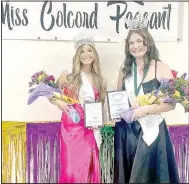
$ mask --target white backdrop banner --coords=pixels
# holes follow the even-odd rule
[[[53,2],[48,1],[44,2],[2,2],[2,39],[28,39],[34,40],[38,39],[47,40],[73,40],[74,36],[79,33],[84,32],[94,37],[95,41],[100,41],[123,42],[128,32],[128,27],[125,21],[125,19],[134,17],[138,11],[142,11],[144,17],[148,17],[149,20],[148,25],[150,31],[155,41],[175,41],[178,39],[179,29],[184,25],[179,25],[179,20],[181,20],[180,13],[181,9],[180,6],[180,2],[145,2],[141,5],[135,2],[117,2],[113,1],[105,2]]]

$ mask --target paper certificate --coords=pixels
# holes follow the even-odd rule
[[[126,91],[110,91],[108,92],[107,93],[108,104],[109,110],[109,114],[110,120],[121,119],[120,112],[124,110],[127,110],[129,107],[129,102],[128,98],[127,93]]]
[[[103,125],[103,120],[102,103],[100,102],[96,102],[92,103],[86,103],[84,104],[85,118],[85,127],[102,127]]]

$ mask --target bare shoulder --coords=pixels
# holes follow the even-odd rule
[[[67,70],[66,70],[62,72],[59,77],[57,82],[58,82],[59,85],[62,85],[68,82],[68,76],[69,74]]]
[[[171,71],[168,65],[169,64],[167,64],[163,62],[157,61],[157,68],[159,71],[163,71],[163,72],[167,71]]]
[[[67,70],[65,70],[61,73],[60,78],[62,75],[62,77],[70,75],[69,74]]]
[[[173,77],[172,74],[170,67],[168,66],[169,65],[163,62],[158,61],[157,64],[157,73],[163,78],[172,78]]]
[[[119,71],[119,75],[122,76],[123,76],[123,72],[124,64],[124,60],[121,64]]]

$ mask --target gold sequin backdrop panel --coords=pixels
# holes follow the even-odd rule
[[[26,123],[20,122],[16,122],[10,121],[12,122],[5,121],[7,122],[2,122],[2,182],[5,183],[26,183]]]

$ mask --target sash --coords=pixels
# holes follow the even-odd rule
[[[158,136],[159,132],[159,125],[163,120],[164,119],[162,115],[160,114],[152,114],[154,115],[149,115],[145,117],[138,119],[138,121],[140,124],[143,131],[143,135],[142,137],[145,143],[149,146],[153,143]],[[132,74],[129,78],[125,79],[125,85],[126,91],[131,105],[132,107],[135,103],[136,105],[136,97],[134,89],[134,75],[133,77],[134,70],[134,66],[133,68]],[[137,84],[140,84],[141,82],[140,74],[139,74],[137,70]],[[139,95],[144,95],[143,88],[141,88],[138,94]]]
[[[84,72],[81,72],[82,85],[79,91],[79,93],[78,97],[82,107],[85,105],[82,105],[86,102],[95,102],[95,98],[94,91],[89,81],[85,75]],[[100,150],[100,146],[102,142],[102,138],[100,133],[100,129],[96,129],[98,130],[93,130],[93,133],[99,150]]]

